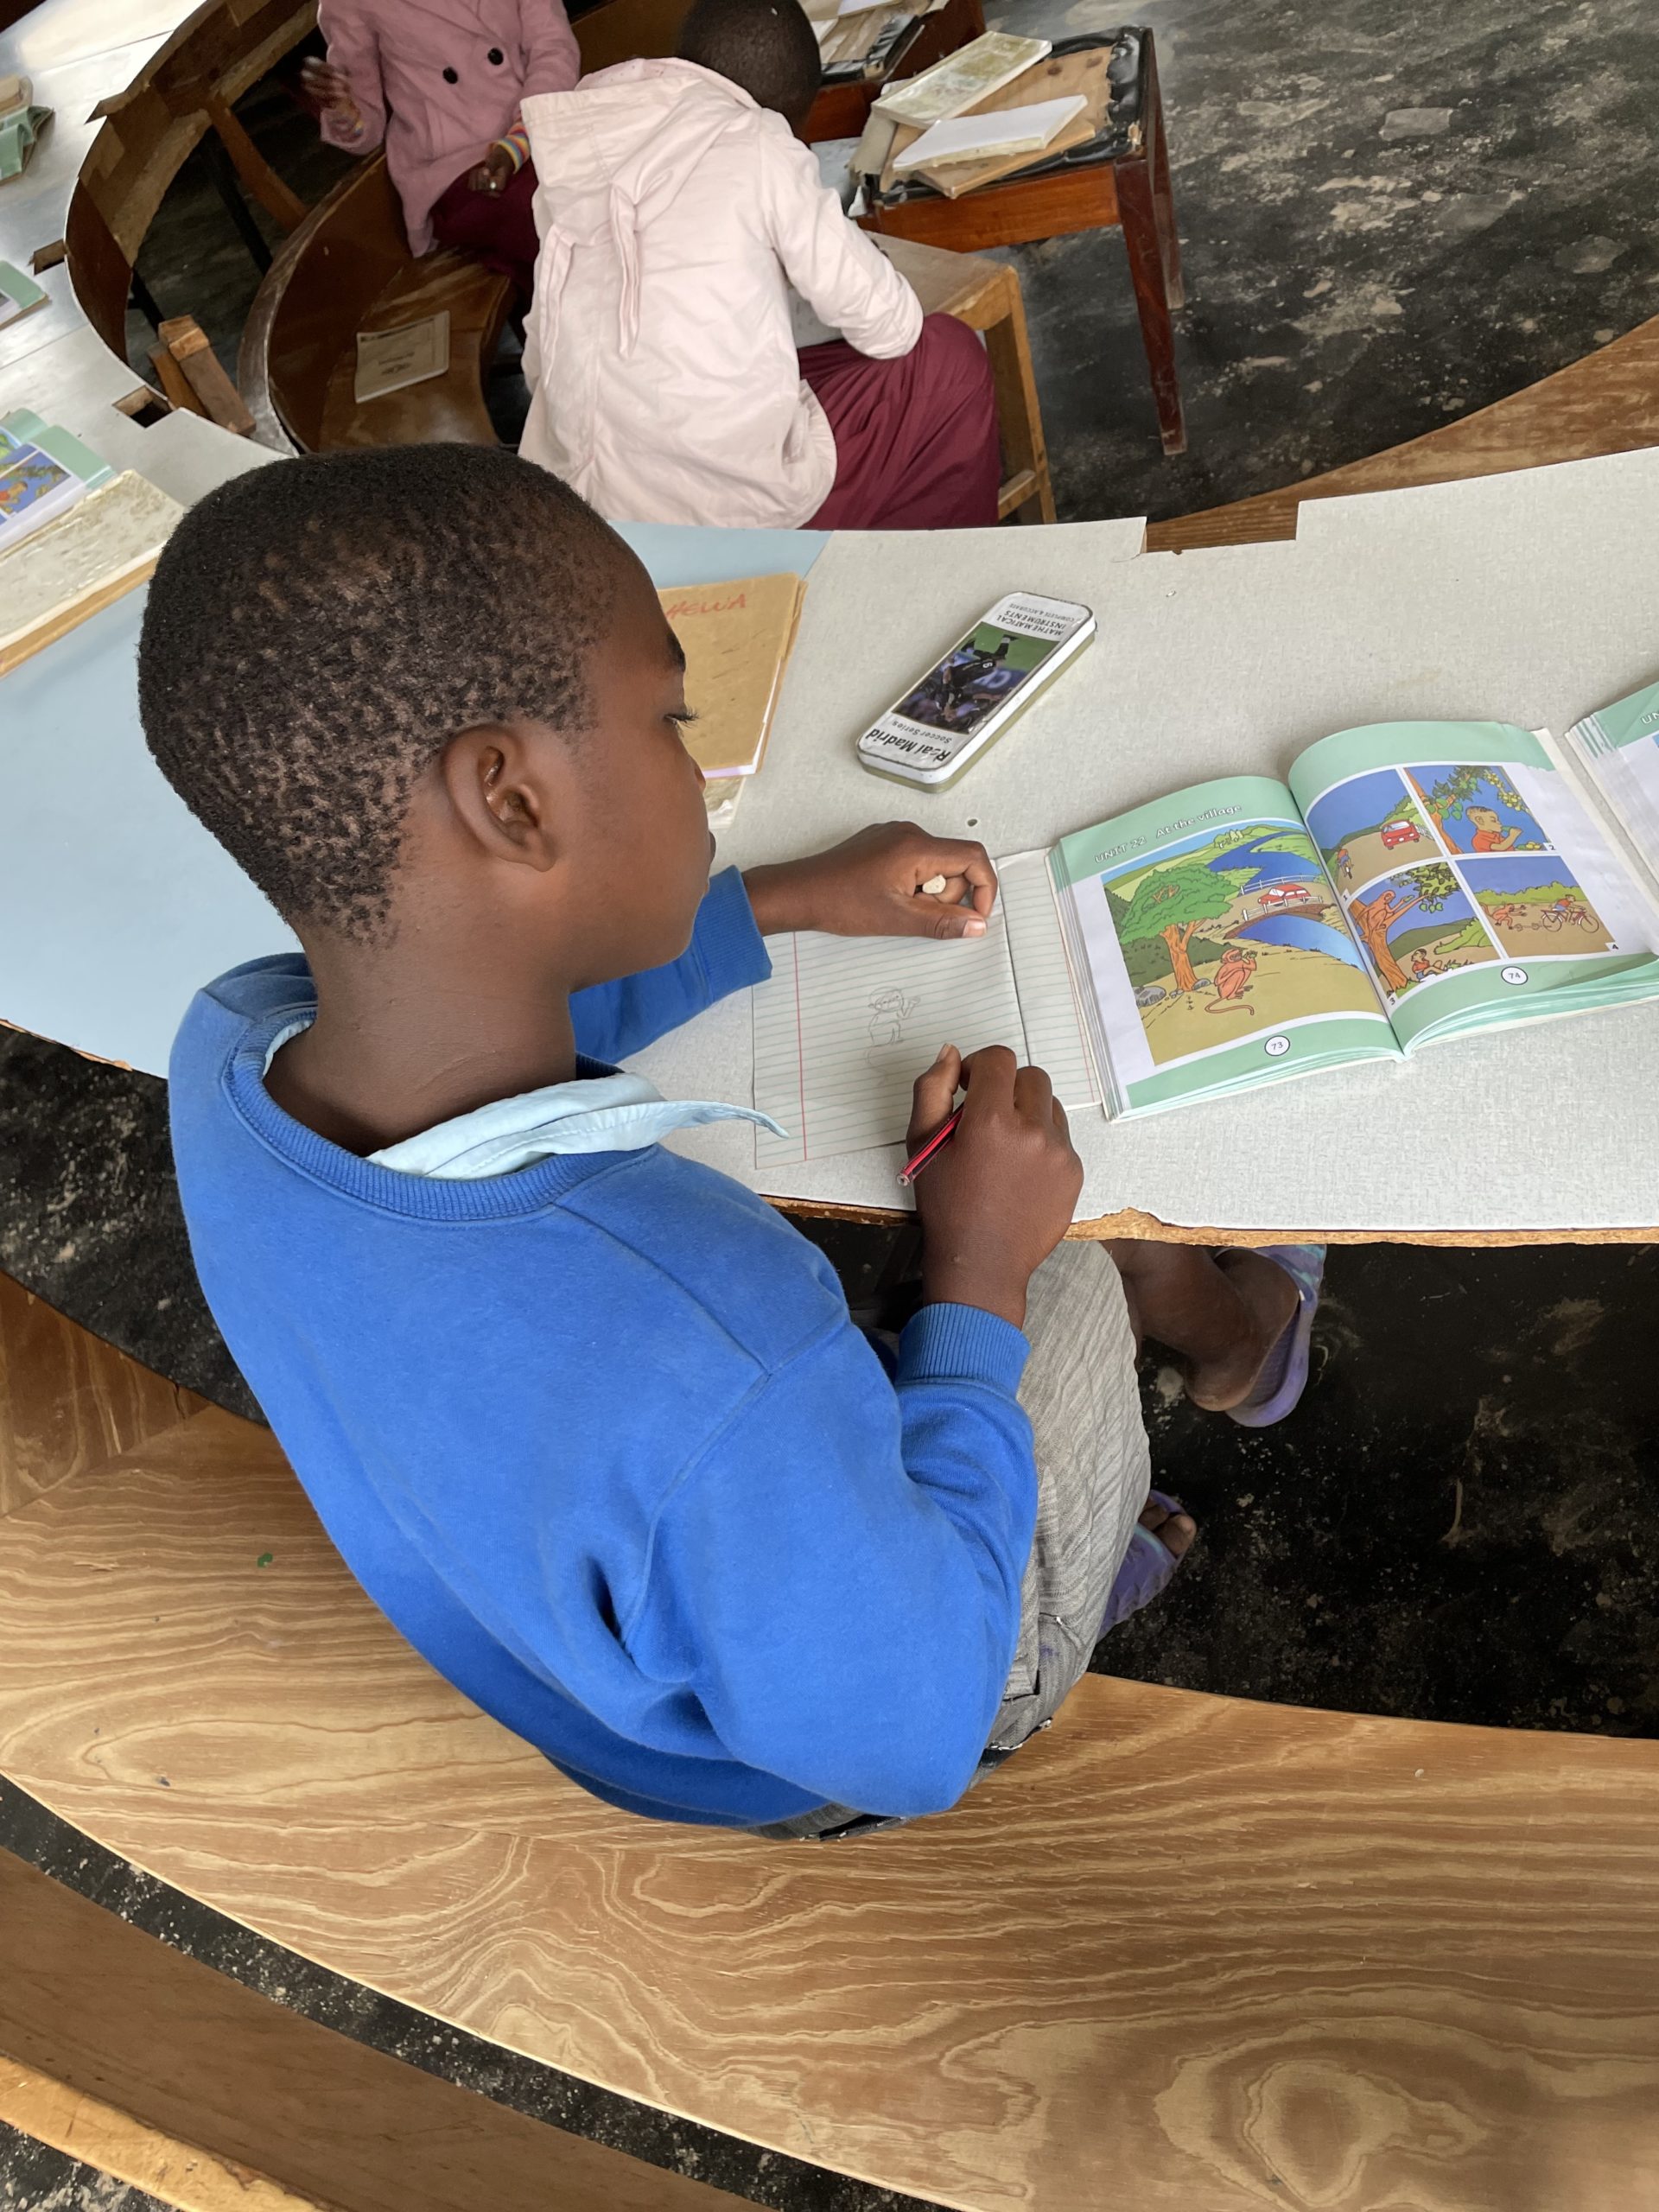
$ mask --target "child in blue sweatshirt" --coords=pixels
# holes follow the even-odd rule
[[[888,824],[807,861],[714,875],[699,772],[683,745],[683,658],[639,563],[575,493],[505,452],[438,445],[283,461],[220,486],[184,518],[152,582],[139,660],[144,728],[169,781],[296,928],[305,952],[249,963],[206,988],[184,1020],[170,1069],[175,1153],[196,1266],[225,1336],[345,1560],[404,1636],[465,1694],[610,1803],[659,1818],[819,1836],[944,1808],[1055,1709],[1106,1623],[1163,1584],[1193,1530],[1168,1501],[1151,1505],[1123,1282],[1100,1247],[1064,1246],[1081,1173],[1046,1077],[1001,1051],[942,1057],[917,1085],[916,1128],[934,1127],[966,1087],[959,1134],[920,1180],[924,1300],[887,1363],[859,1331],[822,1255],[748,1189],[663,1147],[671,1129],[745,1109],[662,1097],[619,1065],[655,1036],[768,973],[767,932],[977,934],[995,898],[995,874],[981,847]],[[1296,1390],[1313,1293],[1269,1259],[1117,1247],[1138,1320],[1185,1356],[1194,1395],[1260,1420]]]

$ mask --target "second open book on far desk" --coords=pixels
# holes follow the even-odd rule
[[[946,1041],[966,1052],[996,1042],[1049,1069],[1062,1103],[1120,1119],[1371,1058],[1397,1061],[1424,1046],[1468,1033],[1659,996],[1659,683],[1575,725],[1563,747],[1507,723],[1396,722],[1345,731],[1305,749],[1284,781],[1249,774],[1194,785],[1065,837],[1050,852],[1001,861],[1000,910],[985,938],[969,942],[798,938],[785,944],[754,1004],[755,1103],[790,1133],[756,1136],[759,1165],[882,1147],[904,1139],[913,1079]]]

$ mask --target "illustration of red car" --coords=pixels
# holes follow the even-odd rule
[[[1384,824],[1380,833],[1382,843],[1386,849],[1402,843],[1421,842],[1421,834],[1415,823],[1406,820],[1397,820]]]
[[[1285,883],[1270,887],[1257,896],[1257,903],[1260,907],[1266,909],[1290,904],[1309,903],[1313,895],[1305,886],[1295,883]]]

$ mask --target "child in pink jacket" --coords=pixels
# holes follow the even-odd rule
[[[566,92],[581,73],[578,49],[561,0],[320,0],[318,22],[327,45],[327,61],[305,63],[304,81],[321,105],[322,137],[346,151],[368,152],[385,141],[389,174],[401,197],[410,247],[418,257],[437,243],[467,251],[516,278],[527,301],[537,246],[532,206],[536,180],[519,116],[524,96]]]
[[[982,343],[952,317],[925,316],[912,289],[821,182],[815,155],[795,137],[820,83],[817,38],[796,0],[696,0],[674,60],[630,61],[594,74],[572,92],[527,96],[523,111],[539,179],[534,206],[543,242],[524,363],[533,395],[520,453],[559,474],[613,519],[764,526],[932,528],[995,523],[1000,461],[993,384]],[[791,286],[842,339],[797,353],[791,329]]]

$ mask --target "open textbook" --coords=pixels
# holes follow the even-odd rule
[[[787,941],[754,1003],[755,1103],[791,1134],[756,1133],[760,1166],[901,1142],[914,1077],[947,1040],[966,1051],[998,1041],[1048,1068],[1069,1109],[1097,1103],[1117,1119],[1370,1058],[1398,1060],[1426,1044],[1487,1028],[1659,996],[1659,690],[1657,684],[1575,725],[1566,748],[1506,723],[1393,722],[1340,733],[1305,749],[1284,781],[1248,774],[1194,785],[1065,837],[1052,851],[1000,862],[999,912],[984,938],[958,943],[804,938]]]

